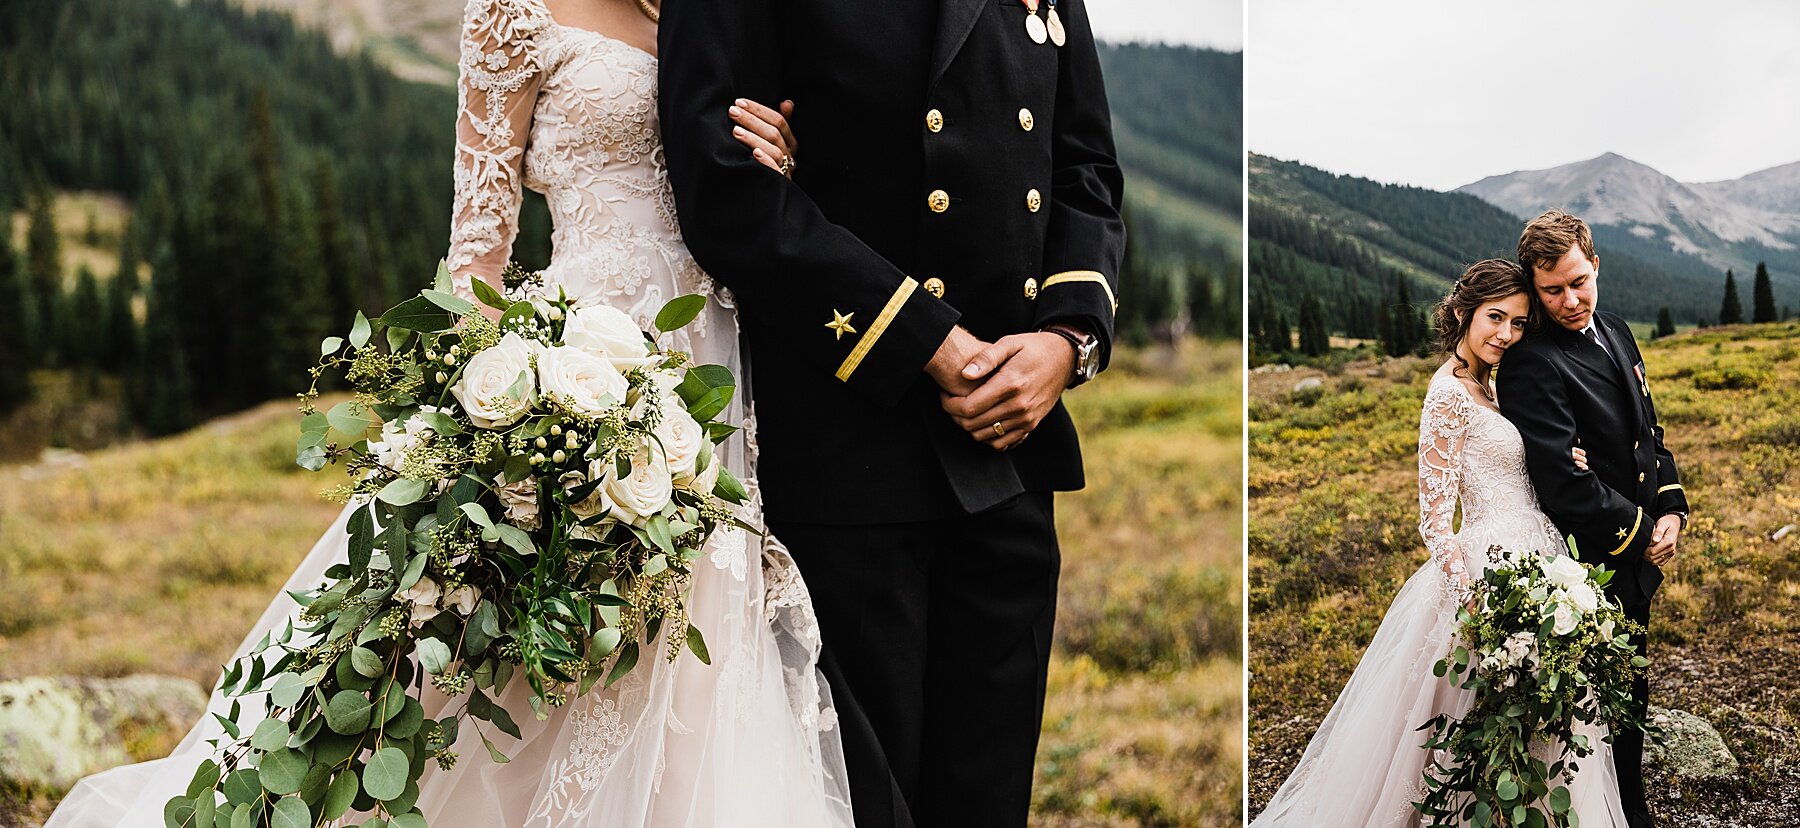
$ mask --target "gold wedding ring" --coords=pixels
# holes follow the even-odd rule
[[[995,422],[992,427],[997,437],[1004,437],[1006,430],[1004,426],[1001,422]]]
[[[790,176],[795,166],[795,163],[792,154],[784,154],[779,165],[779,172],[785,176]]]

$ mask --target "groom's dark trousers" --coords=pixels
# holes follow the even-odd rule
[[[1649,628],[1651,600],[1664,575],[1644,554],[1658,517],[1689,511],[1673,456],[1664,445],[1641,355],[1627,325],[1617,315],[1596,313],[1596,340],[1551,323],[1508,350],[1497,373],[1497,393],[1502,412],[1518,429],[1524,442],[1528,471],[1543,510],[1574,545],[1581,562],[1605,566],[1616,573],[1605,592],[1620,603],[1627,617]],[[1647,828],[1653,824],[1646,804],[1642,766],[1644,733],[1632,730],[1614,733],[1614,756],[1624,813],[1631,828]],[[1587,452],[1590,472],[1575,468],[1570,452],[1577,444]],[[1641,709],[1648,707],[1648,681],[1640,678],[1633,690]],[[1632,638],[1640,654],[1648,655],[1645,636]]]
[[[1122,188],[1096,49],[1082,0],[1056,2],[1067,43],[1036,42],[1027,5],[1019,0],[910,0],[882,4],[833,0],[663,0],[659,40],[659,114],[675,206],[686,244],[707,274],[731,291],[744,335],[761,452],[757,475],[769,524],[794,553],[820,616],[823,662],[840,715],[858,827],[1025,825],[1040,714],[1058,560],[1049,494],[1084,485],[1075,426],[1059,403],[1016,448],[1000,454],[977,442],[943,412],[937,388],[922,370],[955,325],[988,342],[1064,322],[1095,335],[1103,365],[1109,356],[1124,229],[1119,213]],[[728,109],[740,97],[768,104],[793,99],[798,165],[791,180],[758,163],[732,136]]]

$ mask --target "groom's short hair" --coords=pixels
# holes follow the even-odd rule
[[[1525,226],[1518,243],[1518,259],[1528,277],[1533,277],[1536,269],[1553,270],[1557,262],[1574,247],[1579,246],[1584,256],[1591,260],[1596,257],[1590,229],[1583,220],[1560,210],[1551,209],[1533,219]]]

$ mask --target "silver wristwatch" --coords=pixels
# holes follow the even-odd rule
[[[1056,322],[1045,326],[1042,330],[1058,334],[1070,342],[1075,351],[1075,365],[1067,388],[1073,388],[1095,377],[1099,370],[1098,339],[1092,334],[1072,324],[1064,322]]]

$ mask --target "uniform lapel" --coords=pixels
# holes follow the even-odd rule
[[[1644,412],[1640,384],[1631,366],[1630,351],[1623,339],[1628,333],[1622,334],[1603,318],[1596,315],[1596,325],[1602,335],[1607,338],[1607,343],[1618,378],[1633,401],[1632,409],[1635,419],[1641,423]]]
[[[1586,338],[1582,333],[1567,330],[1559,327],[1559,344],[1564,353],[1575,363],[1620,388],[1624,388],[1624,380],[1617,367],[1600,347]]]
[[[980,16],[983,6],[993,0],[938,0],[940,7],[938,17],[938,29],[932,54],[931,73],[927,85],[928,89],[942,76],[963,45]]]

